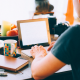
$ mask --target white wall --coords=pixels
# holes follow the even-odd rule
[[[35,0],[0,0],[0,23],[1,25],[3,20],[4,20],[8,21],[12,23],[15,23],[16,25],[16,21],[19,20],[23,20],[31,18],[31,17],[29,16],[33,14],[31,13],[35,11]],[[49,1],[53,6],[54,4],[54,10],[53,11],[55,12],[55,16],[59,17],[60,19],[62,17],[65,12],[66,14],[67,4],[68,0],[49,0]]]
[[[34,0],[0,0],[0,24],[2,24],[2,21],[5,20],[10,21],[8,22],[16,23],[17,20],[26,19],[30,18],[29,17],[29,11],[35,10],[34,9],[35,4],[34,6]]]

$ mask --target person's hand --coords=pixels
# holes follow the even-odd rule
[[[43,46],[39,46],[35,45],[36,46],[32,47],[30,52],[33,58],[38,57],[36,56],[40,56],[43,57],[47,55],[47,53],[44,47]]]
[[[50,46],[48,47],[47,51],[50,51],[56,41],[52,41],[54,42],[51,42]]]

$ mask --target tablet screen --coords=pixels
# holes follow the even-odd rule
[[[38,21],[34,22],[22,23],[20,23],[20,25],[21,33],[23,46],[28,45],[36,44],[43,43],[47,43],[48,41],[48,37],[47,33],[46,22],[44,21]]]

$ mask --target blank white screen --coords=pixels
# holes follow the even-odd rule
[[[46,26],[46,22],[44,21],[39,21],[35,22],[31,22],[25,23],[20,23],[21,33],[22,38],[23,46],[28,45],[36,44],[40,43],[44,43],[48,42],[47,30]]]

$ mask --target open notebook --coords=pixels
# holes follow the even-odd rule
[[[41,18],[39,19],[35,19],[25,20],[21,20],[17,21],[18,33],[19,35],[20,47],[27,50],[22,50],[22,52],[30,57],[31,57],[30,50],[32,46],[37,45],[41,45],[45,47],[46,47],[46,50],[51,42],[50,33],[49,29],[48,18]]]

